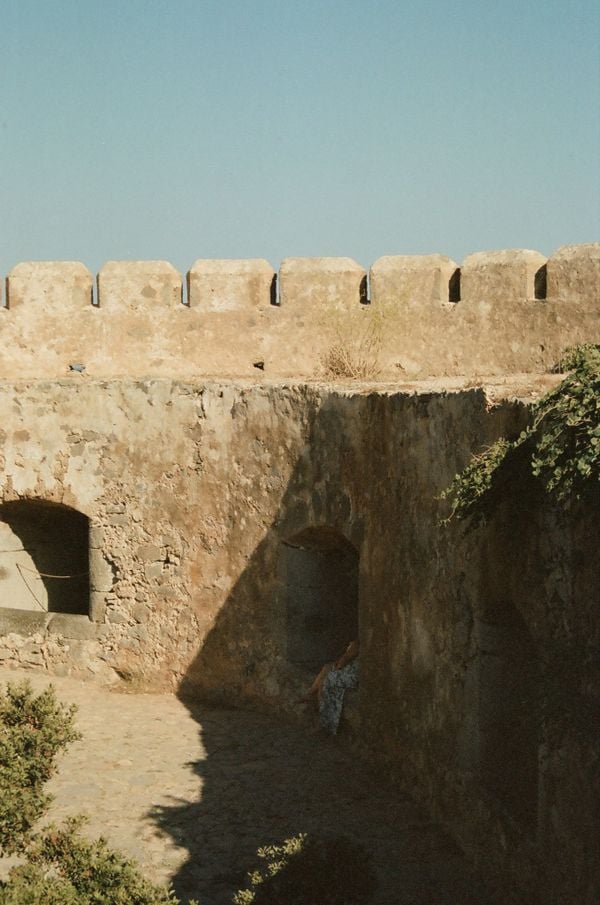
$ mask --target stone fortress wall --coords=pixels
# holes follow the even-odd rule
[[[600,879],[600,834],[593,790],[598,780],[594,710],[598,697],[599,507],[554,507],[519,486],[511,487],[493,520],[476,531],[441,523],[449,508],[439,495],[470,458],[501,435],[516,436],[527,421],[529,403],[566,346],[599,339],[600,244],[562,248],[547,261],[533,251],[472,254],[460,268],[441,256],[381,258],[370,271],[370,304],[364,304],[366,272],[348,259],[294,259],[283,262],[277,285],[267,262],[197,262],[189,273],[188,305],[182,305],[182,278],[167,263],[109,263],[100,271],[96,308],[91,274],[80,264],[20,263],[9,274],[0,325],[0,663],[160,688],[256,707],[292,708],[318,666],[359,628],[362,684],[345,728],[387,763],[455,834],[488,876],[500,877],[506,900],[549,905],[596,905]],[[366,382],[313,380],[333,348],[364,368]],[[478,375],[492,375],[496,395],[481,387]]]
[[[290,378],[339,376],[340,361],[362,377],[392,380],[445,376],[548,371],[569,345],[600,338],[598,320],[600,297],[600,244],[562,247],[548,259],[535,251],[521,250],[476,253],[467,257],[460,267],[443,255],[380,257],[367,272],[350,258],[290,258],[283,261],[278,275],[266,260],[197,260],[187,275],[185,294],[181,275],[167,261],[107,262],[96,278],[79,262],[19,263],[8,272],[0,315],[0,378],[65,377],[73,366],[83,366],[87,375],[102,377],[124,376]]]

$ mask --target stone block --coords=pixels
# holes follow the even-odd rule
[[[101,550],[105,544],[105,531],[102,526],[90,525],[89,530],[89,544],[91,549],[97,549]]]
[[[222,260],[200,259],[195,262],[188,273],[188,302],[190,306],[201,311],[211,312],[246,311],[271,305],[274,286],[275,272],[269,263],[262,259],[238,260]]]
[[[132,618],[138,623],[145,623],[148,619],[148,615],[149,609],[147,603],[137,601],[131,610]]]
[[[138,641],[143,642],[147,641],[149,637],[148,629],[142,625],[138,625],[133,627],[129,630],[130,637],[131,637]]]
[[[7,307],[12,310],[26,304],[28,308],[35,305],[49,314],[63,313],[67,316],[72,315],[75,310],[91,307],[93,276],[81,262],[50,262],[41,261],[19,263],[7,275]]]
[[[63,678],[69,676],[71,671],[69,667],[66,663],[57,663],[51,665],[49,669],[50,675],[55,676],[59,678]]]
[[[546,257],[535,251],[518,249],[489,252],[481,252],[470,255],[464,261],[461,267],[461,300],[474,303],[485,302],[498,303],[530,300],[536,298],[536,274],[546,263]]]
[[[124,527],[130,525],[130,519],[125,515],[113,515],[108,520],[108,525],[114,527]]]
[[[327,310],[356,308],[362,301],[366,301],[366,271],[351,258],[287,258],[282,262],[279,273],[280,287],[280,303],[282,308],[293,307],[298,313]]]
[[[52,614],[48,627],[48,633],[52,635],[60,635],[67,639],[80,640],[95,640],[98,636],[98,626],[85,615],[63,614]]]
[[[157,578],[162,575],[162,571],[163,567],[161,562],[155,562],[151,563],[145,563],[144,570],[145,578],[149,580]]]
[[[600,305],[600,243],[560,247],[548,260],[547,267],[547,297],[554,300],[582,302],[587,305],[594,306],[598,312]]]
[[[152,544],[143,544],[138,549],[138,556],[142,562],[156,562],[164,560],[164,554],[162,550],[159,546]]]
[[[91,588],[95,591],[105,593],[109,592],[113,586],[115,576],[112,568],[110,564],[97,550],[90,558],[90,582]]]
[[[49,620],[51,616],[47,611],[33,611],[10,608],[0,608],[0,637],[13,633],[24,637],[28,637],[40,633],[44,633]]]
[[[45,659],[41,651],[19,651],[19,664],[25,668],[40,667],[45,665]]]
[[[182,296],[182,275],[167,261],[108,261],[101,269],[98,276],[99,306],[110,310],[127,309],[150,309],[174,307],[181,304]]]
[[[420,308],[433,303],[448,302],[450,298],[450,282],[457,269],[456,263],[446,256],[439,254],[429,255],[402,255],[381,257],[371,267],[371,301],[374,306],[385,304],[406,308]]]
[[[95,623],[101,623],[104,621],[106,612],[106,598],[105,593],[91,588],[90,599],[89,613],[91,620]]]

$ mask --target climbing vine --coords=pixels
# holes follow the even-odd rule
[[[475,523],[485,518],[504,495],[505,488],[516,479],[530,475],[545,494],[558,501],[573,500],[597,489],[600,478],[600,345],[584,344],[567,351],[559,364],[559,371],[568,373],[560,383],[533,406],[531,423],[515,440],[501,438],[480,454],[475,456],[463,471],[456,476],[440,497],[450,500],[452,508],[448,519],[474,517]]]

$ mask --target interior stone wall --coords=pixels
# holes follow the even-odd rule
[[[401,776],[437,816],[446,820],[482,868],[493,875],[516,878],[531,903],[539,893],[545,903],[576,901],[591,905],[597,885],[597,814],[590,789],[597,788],[597,754],[590,732],[599,680],[593,666],[599,643],[596,617],[598,513],[584,508],[556,511],[519,486],[488,525],[469,534],[461,526],[440,524],[446,510],[438,495],[469,457],[501,434],[519,432],[528,417],[527,403],[511,398],[493,404],[482,388],[453,392],[287,383],[191,382],[162,379],[5,382],[0,386],[1,466],[0,503],[32,498],[70,507],[90,519],[90,615],[16,610],[4,595],[0,609],[0,660],[131,683],[141,688],[166,688],[219,700],[288,708],[306,687],[307,671],[289,659],[290,631],[302,631],[289,617],[282,558],[286,541],[331,534],[358,552],[358,606],[361,666],[358,725],[361,742]],[[509,793],[507,763],[519,777],[520,796]]]

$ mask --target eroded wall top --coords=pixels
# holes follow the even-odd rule
[[[96,278],[79,262],[33,262],[16,264],[6,276],[0,316],[0,378],[60,377],[71,374],[96,376],[251,377],[396,379],[545,371],[552,367],[567,347],[585,341],[600,341],[600,243],[559,248],[549,259],[530,249],[481,252],[468,256],[460,267],[445,255],[389,256],[379,258],[368,272],[350,258],[287,258],[277,274],[266,260],[196,260],[184,281],[168,261],[109,261]]]

